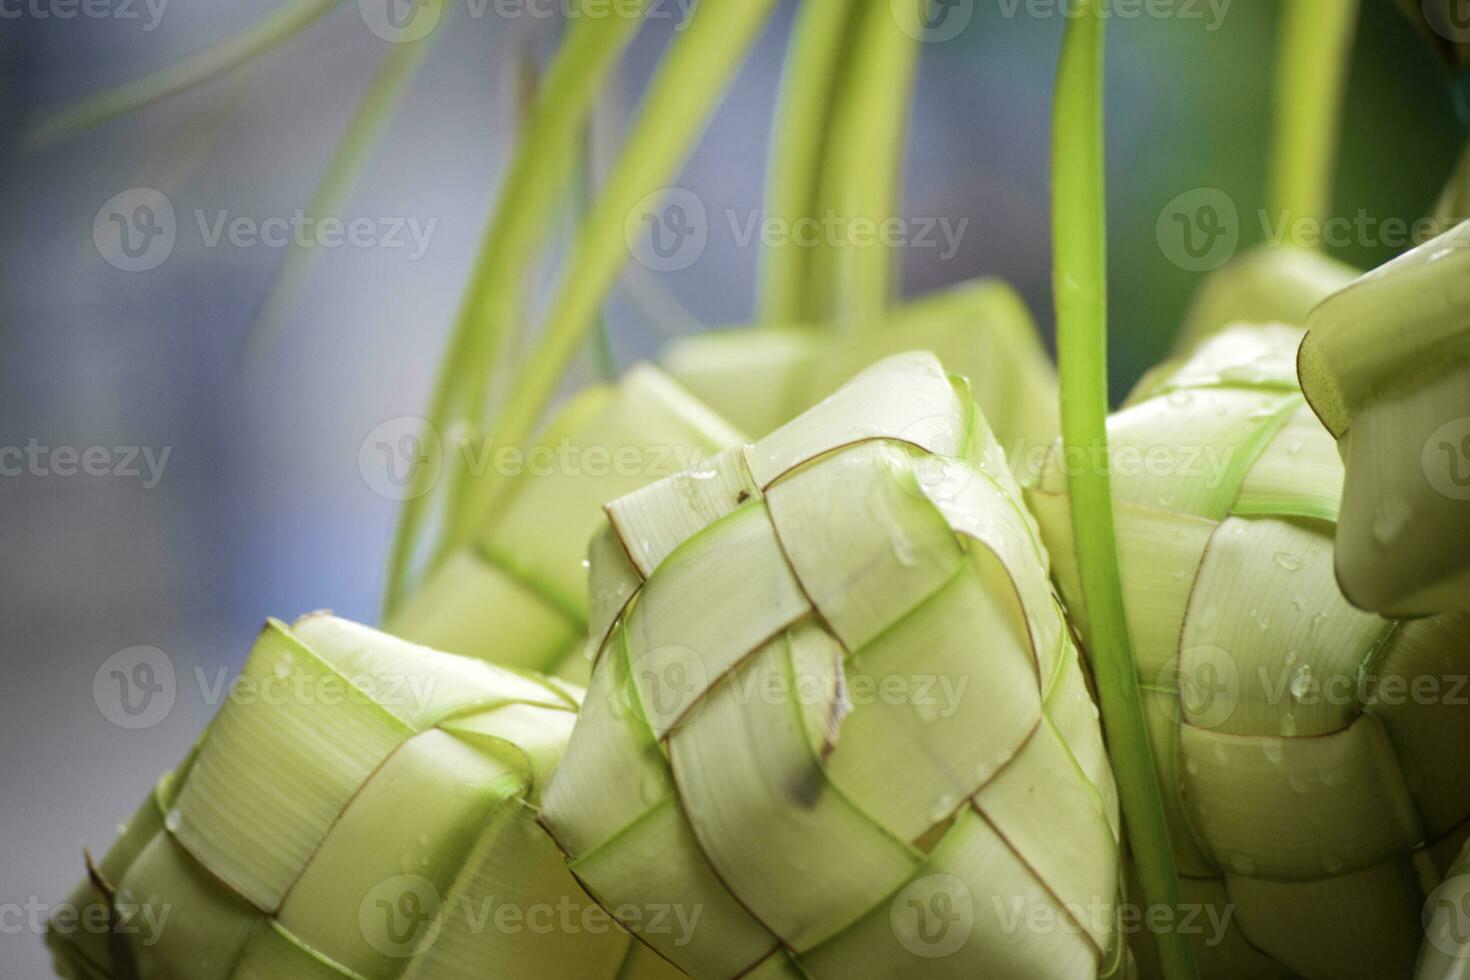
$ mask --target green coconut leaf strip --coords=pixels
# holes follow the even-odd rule
[[[768,181],[767,216],[792,221],[813,214],[831,120],[832,102],[836,92],[848,33],[854,20],[855,0],[813,0],[800,6],[790,40],[782,88],[780,118],[772,151]],[[807,286],[808,250],[790,241],[765,250],[763,258],[759,317],[766,322],[795,322],[802,317]]]
[[[1272,214],[1286,220],[1284,227],[1291,229],[1304,220],[1320,225],[1329,215],[1342,107],[1348,66],[1357,18],[1358,0],[1289,0],[1282,6],[1283,34],[1279,53]],[[1292,236],[1292,244],[1304,244]]]
[[[519,445],[530,435],[628,258],[626,227],[630,215],[678,170],[774,5],[774,0],[707,0],[666,54],[647,95],[624,154],[581,229],[547,321],[544,336],[518,376],[494,428],[496,445]],[[481,511],[487,487],[476,486],[473,496],[455,516],[461,529],[473,526]]]
[[[874,317],[892,304],[896,288],[896,250],[885,243],[880,231],[897,212],[907,120],[916,72],[919,42],[900,25],[888,4],[868,4],[856,26],[832,117],[818,206],[820,219],[833,212],[843,224],[838,241],[826,241],[814,252],[813,291],[806,313],[814,317]],[[872,240],[859,243],[869,230],[876,232]]]
[[[696,312],[689,309],[673,291],[662,275],[638,262],[625,267],[620,283],[623,294],[647,331],[655,337],[672,338],[699,331],[707,326]],[[601,185],[619,157],[632,115],[627,109],[619,70],[615,68],[605,86],[592,119],[588,161],[596,187]],[[585,211],[579,214],[579,220],[585,217]]]
[[[460,400],[445,421],[473,434],[484,430],[491,376],[506,369],[506,356],[516,331],[527,317],[525,290],[533,257],[544,247],[565,190],[575,184],[587,119],[620,54],[636,33],[642,18],[618,17],[606,24],[604,17],[580,20],[550,68],[526,128],[525,142],[519,150],[501,192],[499,210],[485,242],[455,328],[445,369],[459,391],[444,393]],[[462,544],[476,530],[468,510],[470,474],[459,466],[450,470],[447,530],[436,552],[442,556]],[[437,404],[431,422],[439,416]]]
[[[452,5],[430,34],[419,40],[391,45],[349,121],[305,210],[307,217],[341,216],[371,152],[394,115],[402,97],[412,83],[438,38],[442,36],[442,26],[459,6]],[[318,250],[297,241],[288,248],[246,338],[247,353],[257,355],[268,349],[279,336],[285,319],[299,295]]]
[[[31,145],[40,145],[73,135],[81,131],[209,82],[242,66],[256,57],[289,40],[335,7],[339,0],[295,0],[228,40],[184,60],[61,109],[43,118],[27,135]]]
[[[1088,0],[1068,27],[1060,63],[1054,121],[1054,189],[1055,289],[1060,357],[1064,441],[1069,451],[1105,450],[1107,443],[1107,337],[1103,82],[1105,15],[1103,0]],[[1122,806],[1146,904],[1179,908],[1180,889],[1139,690],[1124,605],[1108,467],[1076,467],[1068,480],[1079,567],[1091,629],[1089,637],[1106,730],[1112,750]],[[1173,980],[1198,976],[1189,938],[1172,929],[1154,934],[1165,976]]]
[[[503,361],[502,354],[522,318],[529,257],[541,251],[563,193],[574,173],[584,126],[596,97],[622,50],[634,35],[642,19],[630,17],[594,18],[578,18],[549,69],[520,146],[499,194],[496,212],[482,243],[465,298],[461,305],[427,419],[442,440],[479,432],[490,375]],[[402,599],[431,507],[438,497],[426,483],[441,469],[432,458],[415,473],[420,482],[402,509],[390,560],[385,605],[390,612]],[[470,538],[473,529],[450,506],[435,557],[441,557]],[[467,477],[456,464],[447,475],[451,501],[464,497],[460,486]],[[438,438],[423,442],[430,453],[443,451]]]

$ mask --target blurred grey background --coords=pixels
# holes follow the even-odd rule
[[[4,224],[0,276],[0,448],[46,447],[50,470],[0,476],[0,594],[5,632],[0,691],[0,977],[45,977],[50,969],[30,913],[62,900],[82,872],[82,845],[103,851],[161,771],[179,761],[212,712],[207,691],[239,668],[261,621],[322,607],[373,622],[396,505],[373,492],[357,467],[362,438],[384,420],[421,413],[505,161],[511,132],[503,62],[513,31],[554,33],[555,26],[462,15],[438,44],[373,154],[342,215],[434,221],[427,252],[346,247],[320,253],[282,335],[261,357],[241,357],[242,341],[283,252],[272,247],[207,246],[194,212],[266,219],[304,207],[362,89],[389,48],[347,2],[293,40],[218,82],[39,150],[21,145],[20,133],[49,109],[202,49],[272,12],[269,0],[191,0],[134,18],[57,16],[65,2],[26,0],[0,18],[0,135]],[[1252,213],[1264,204],[1277,8],[1273,0],[1218,1],[1198,18],[1137,18],[1113,24],[1109,83],[1114,380],[1117,394],[1164,353],[1199,275],[1172,264],[1155,235],[1165,204],[1192,188],[1222,188],[1242,209],[1242,247],[1262,237]],[[1048,169],[1051,82],[1064,21],[1054,5],[975,0],[972,23],[957,39],[925,46],[909,151],[905,211],[970,223],[953,258],[917,249],[906,258],[905,289],[912,294],[982,274],[1015,282],[1050,335]],[[1364,0],[1335,211],[1412,221],[1428,210],[1463,140],[1440,77],[1388,0]],[[793,2],[774,19],[680,180],[716,211],[759,208],[773,104]],[[686,323],[654,322],[624,287],[609,307],[609,334],[619,366],[654,355],[668,333],[749,319],[758,253],[716,234],[701,261],[661,282],[692,314]],[[178,241],[166,261],[148,272],[120,271],[94,245],[93,222],[104,202],[134,187],[161,190],[178,213]],[[120,727],[94,696],[116,654],[141,645],[165,652],[178,673],[173,707],[144,728]],[[635,98],[670,33],[668,21],[651,25],[633,46],[624,75],[625,98]],[[1332,251],[1363,266],[1380,262],[1396,249],[1361,238]],[[72,474],[57,447],[93,449],[97,475]],[[128,474],[127,447],[150,450],[163,472],[155,482],[141,453]]]

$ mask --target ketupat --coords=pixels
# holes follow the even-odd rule
[[[1295,387],[1294,356],[1302,328],[1278,324],[1228,328],[1203,343],[1193,354],[1158,371],[1109,422],[1115,507],[1130,623],[1185,899],[1232,918],[1225,941],[1196,949],[1206,976],[1388,977],[1409,975],[1422,937],[1420,909],[1470,830],[1470,780],[1459,761],[1470,746],[1470,712],[1463,707],[1464,681],[1470,674],[1470,617],[1458,615],[1395,624],[1354,610],[1332,578],[1332,536],[1344,474],[1334,446]],[[1086,631],[1086,613],[1072,562],[1063,465],[1098,465],[1099,461],[1054,459],[1041,485],[1029,494],[1073,621]]]
[[[742,436],[655,368],[640,365],[614,386],[600,385],[584,390],[553,418],[536,445],[517,457],[519,472],[481,476],[499,482],[475,544],[449,557],[387,618],[386,630],[415,642],[509,666],[585,681],[591,666],[584,657],[587,607],[584,564],[587,543],[602,520],[601,504],[663,477],[697,465],[716,451],[738,443]],[[486,456],[479,463],[494,470],[499,446],[470,447]]]
[[[1358,606],[1390,615],[1411,616],[1470,609],[1470,226],[1468,222],[1369,273],[1319,306],[1310,317],[1310,332],[1300,350],[1300,381],[1313,410],[1338,442],[1348,471],[1337,538],[1336,569],[1345,594]]]
[[[431,650],[320,613],[289,626],[268,622],[238,684],[189,759],[159,785],[99,867],[101,885],[83,883],[69,906],[124,915],[138,927],[132,936],[66,929],[54,922],[48,937],[62,975],[78,980],[346,980],[350,978],[468,977],[669,978],[679,974],[603,916],[578,887],[554,846],[536,824],[535,807],[572,727],[579,690]]]
[[[835,390],[856,374],[884,357],[915,348],[935,352],[947,368],[969,378],[979,405],[1019,474],[1032,473],[1059,432],[1056,372],[1027,308],[1012,288],[998,280],[982,280],[931,294],[848,331],[826,326],[768,326],[720,331],[674,341],[664,355],[664,364],[670,374],[732,423],[752,434],[772,431]]]
[[[1119,880],[1118,813],[1113,781],[1078,654],[1047,577],[1045,555],[1004,456],[966,390],[929,355],[910,353],[881,362],[771,437],[715,457],[708,469],[667,480],[609,505],[610,522],[592,546],[593,642],[601,651],[566,757],[543,802],[543,822],[568,853],[574,873],[608,909],[651,902],[703,909],[703,928],[682,948],[650,935],[650,944],[690,973],[702,977],[984,976],[989,978],[1121,975],[1128,963],[1116,921]]]

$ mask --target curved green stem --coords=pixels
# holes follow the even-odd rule
[[[1107,459],[1107,334],[1105,160],[1103,112],[1105,25],[1101,0],[1083,0],[1081,16],[1069,23],[1060,62],[1054,114],[1054,284],[1061,376],[1063,429],[1068,459]],[[1148,907],[1180,908],[1180,888],[1138,684],[1121,583],[1109,469],[1106,465],[1073,467],[1067,479],[1080,576],[1090,624],[1089,642],[1103,716],[1129,840]],[[1154,934],[1165,976],[1171,980],[1191,980],[1198,974],[1188,937],[1173,929]]]
[[[853,23],[857,0],[808,0],[800,6],[788,46],[787,64],[781,87],[781,107],[773,141],[768,177],[767,216],[790,223],[814,214],[822,166],[847,37]],[[803,318],[807,306],[809,250],[789,240],[780,245],[767,248],[763,253],[758,318],[769,323],[795,323]]]
[[[888,3],[867,4],[857,23],[834,107],[817,205],[830,210],[849,225],[850,234],[815,252],[818,309],[807,311],[828,318],[842,318],[860,322],[876,322],[893,303],[896,292],[898,249],[884,242],[882,235],[866,245],[854,243],[859,224],[878,230],[898,213],[905,137],[918,57],[919,40],[901,28]]]
[[[338,4],[339,0],[295,0],[236,36],[189,58],[81,101],[47,116],[26,135],[32,145],[40,145],[69,136],[118,116],[165,99],[212,80],[237,68],[261,54],[283,43],[320,18]]]
[[[1285,0],[1282,11],[1283,27],[1278,63],[1272,197],[1272,212],[1289,230],[1304,219],[1320,228],[1329,215],[1345,86],[1360,0]],[[1290,243],[1303,245],[1294,234]]]
[[[586,121],[610,70],[641,24],[641,17],[578,17],[554,59],[526,126],[525,138],[517,150],[497,198],[496,212],[483,239],[451,337],[426,420],[437,438],[424,440],[424,447],[436,456],[417,468],[414,485],[400,515],[390,558],[385,604],[390,613],[406,591],[410,569],[435,495],[427,484],[440,469],[449,488],[443,532],[433,554],[440,557],[467,540],[473,529],[464,503],[471,475],[452,446],[482,431],[490,374],[503,369],[503,355],[524,313],[524,283],[551,230],[561,197],[573,178]],[[451,444],[449,459],[444,461],[444,441]]]
[[[686,31],[674,41],[652,81],[624,155],[615,168],[580,231],[541,340],[521,371],[495,426],[495,445],[521,445],[530,435],[628,257],[625,229],[629,217],[678,170],[758,31],[772,11],[774,0],[703,0]],[[465,519],[474,524],[484,509],[485,486],[476,486],[479,497],[466,511]]]
[[[618,286],[640,324],[654,338],[670,339],[701,331],[709,327],[696,312],[686,306],[662,277],[640,263],[625,265]],[[626,108],[619,73],[615,71],[594,113],[588,165],[593,177],[592,187],[599,187],[620,156],[624,142],[623,137],[631,125],[632,113]],[[585,207],[579,214],[579,220],[585,219]]]

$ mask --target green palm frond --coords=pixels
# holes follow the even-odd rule
[[[27,133],[28,142],[37,145],[58,140],[215,80],[289,40],[339,5],[339,0],[289,0],[286,4],[247,30],[194,56],[56,111],[45,117]]]

